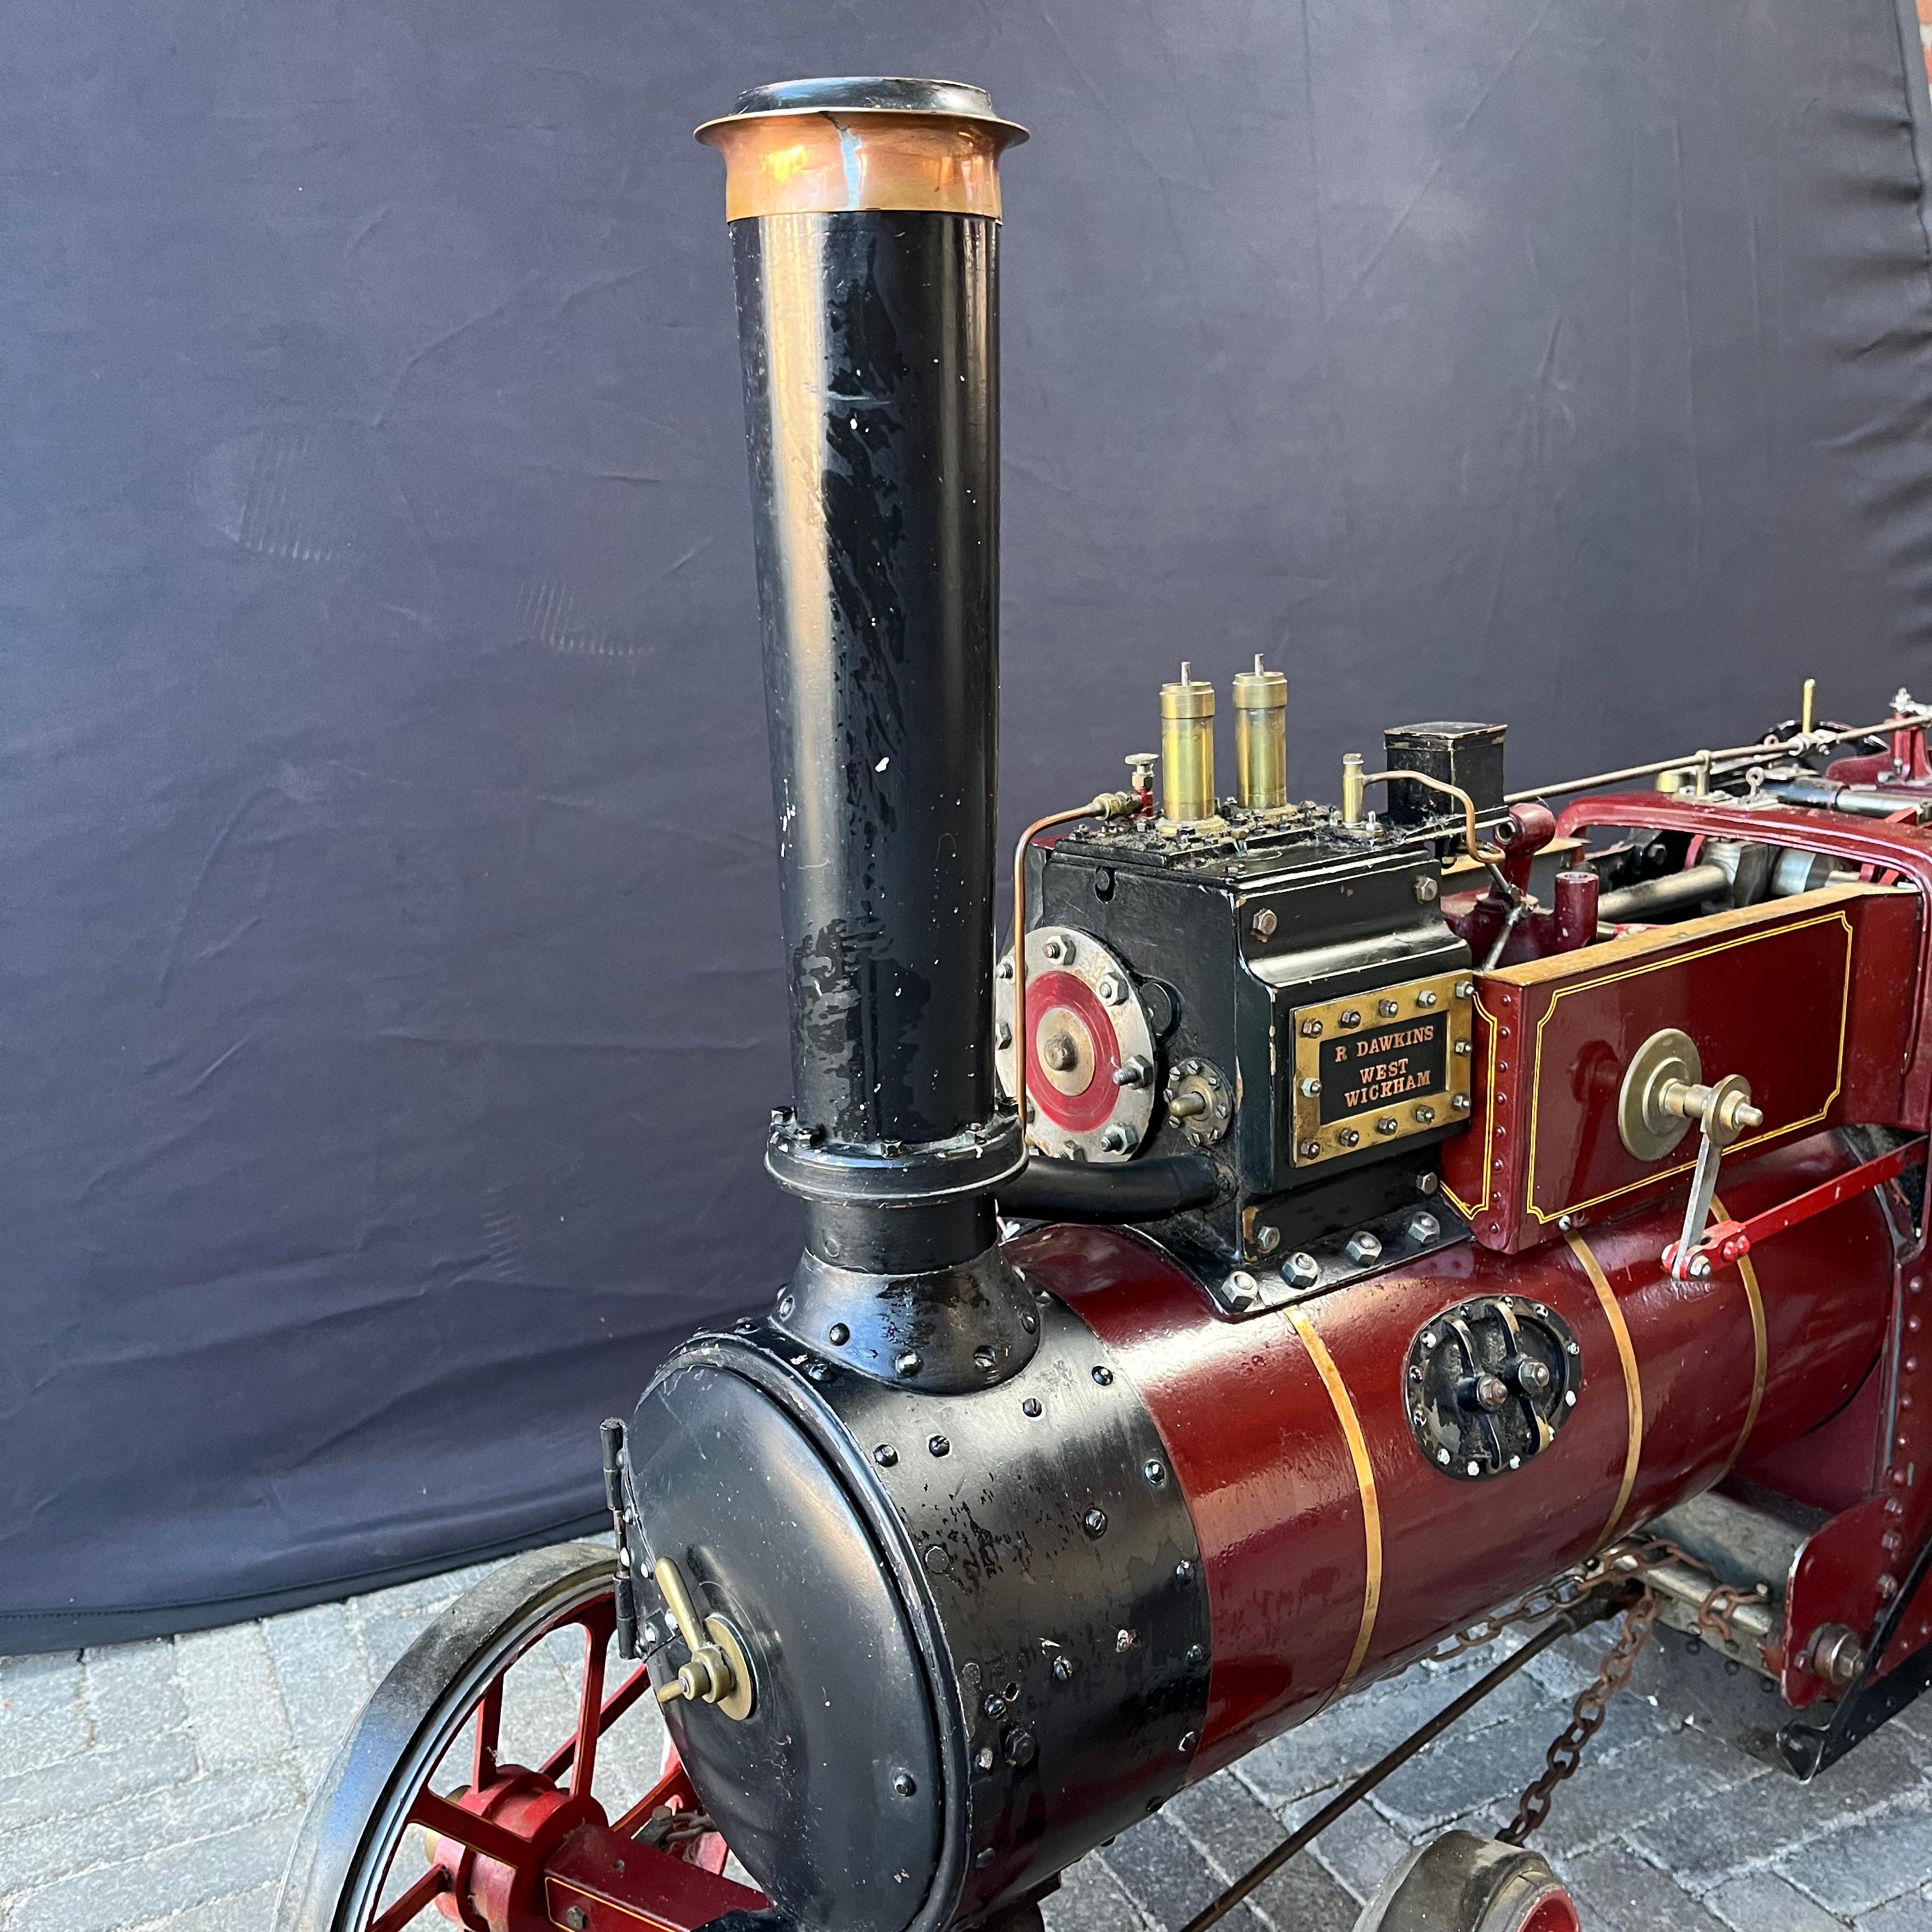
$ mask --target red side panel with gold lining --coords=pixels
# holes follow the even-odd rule
[[[1660,1161],[1640,1162],[1625,1149],[1617,1129],[1622,1072],[1645,1040],[1662,1027],[1680,1028],[1698,1043],[1706,1079],[1742,1073],[1766,1123],[1727,1157],[1732,1161],[1841,1124],[1891,1124],[1900,1118],[1900,1071],[1911,1032],[1920,910],[1917,894],[1855,884],[1631,934],[1598,946],[1478,976],[1474,1127],[1443,1149],[1443,1187],[1485,1247],[1511,1252],[1550,1241],[1568,1229],[1652,1203],[1688,1175],[1697,1154],[1694,1132]]]

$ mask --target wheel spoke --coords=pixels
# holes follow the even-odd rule
[[[482,1792],[496,1777],[504,1688],[504,1678],[500,1676],[491,1684],[477,1711],[470,1790]]]
[[[648,1666],[640,1666],[603,1705],[598,1719],[597,1730],[600,1736],[626,1713],[651,1688]],[[578,1744],[574,1736],[560,1746],[539,1768],[541,1774],[554,1783],[571,1766],[575,1758]]]
[[[596,1628],[586,1626],[584,1682],[580,1693],[575,1746],[575,1760],[572,1774],[571,1792],[574,1797],[589,1796],[592,1788],[598,1740],[604,1725],[602,1690],[605,1670],[608,1637]]]
[[[411,1806],[408,1820],[439,1838],[452,1838],[480,1854],[519,1870],[532,1850],[530,1841],[491,1820],[481,1817],[425,1789],[418,1793]]]
[[[392,1904],[379,1913],[370,1923],[368,1932],[402,1932],[421,1910],[448,1888],[450,1881],[448,1872],[440,1865],[432,1866]]]

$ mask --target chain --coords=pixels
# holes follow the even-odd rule
[[[1622,1582],[1641,1585],[1641,1594],[1624,1612],[1624,1628],[1606,1650],[1597,1676],[1573,1702],[1570,1723],[1548,1748],[1544,1771],[1525,1790],[1514,1820],[1498,1834],[1502,1840],[1520,1846],[1547,1817],[1556,1786],[1576,1772],[1588,1743],[1605,1721],[1610,1702],[1629,1681],[1638,1655],[1654,1628],[1662,1604],[1648,1580],[1652,1574],[1666,1564],[1688,1569],[1711,1582],[1695,1615],[1696,1626],[1728,1646],[1736,1642],[1730,1619],[1743,1604],[1766,1600],[1768,1590],[1761,1581],[1747,1591],[1721,1581],[1711,1568],[1665,1538],[1640,1534],[1625,1538],[1524,1599],[1510,1610],[1486,1619],[1446,1646],[1438,1654],[1449,1657],[1492,1638],[1512,1624],[1550,1613],[1592,1590]]]
[[[1624,1612],[1624,1629],[1608,1648],[1595,1678],[1574,1701],[1570,1721],[1548,1749],[1544,1770],[1524,1791],[1514,1819],[1497,1834],[1501,1841],[1520,1846],[1548,1816],[1556,1787],[1579,1768],[1585,1748],[1605,1720],[1611,1699],[1628,1684],[1638,1654],[1653,1630],[1660,1607],[1655,1592],[1646,1587],[1637,1600]]]

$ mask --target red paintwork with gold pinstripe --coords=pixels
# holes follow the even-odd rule
[[[1119,1228],[1052,1227],[1020,1238],[1009,1250],[1035,1282],[1063,1296],[1123,1360],[1159,1426],[1193,1516],[1204,1560],[1214,1642],[1209,1714],[1194,1773],[1203,1776],[1315,1712],[1346,1687],[1371,1591],[1376,1599],[1358,1675],[1380,1674],[1637,1523],[1718,1480],[1738,1456],[1755,1400],[1753,1449],[1770,1450],[1816,1427],[1846,1402],[1874,1369],[1885,1335],[1891,1289],[1891,1244],[1880,1204],[1868,1194],[1786,1232],[1753,1256],[1765,1334],[1762,1383],[1749,1288],[1735,1266],[1702,1281],[1673,1281],[1658,1260],[1676,1228],[1669,1211],[1644,1212],[1591,1230],[1588,1238],[1626,1328],[1639,1378],[1642,1427],[1634,1483],[1625,1492],[1631,1442],[1625,1375],[1614,1330],[1583,1262],[1563,1243],[1511,1258],[1464,1245],[1303,1304],[1366,1443],[1378,1534],[1371,1539],[1355,1460],[1322,1367],[1286,1312],[1225,1319],[1186,1270],[1150,1240]],[[1426,1462],[1408,1429],[1402,1378],[1413,1336],[1446,1306],[1488,1292],[1544,1300],[1571,1326],[1581,1344],[1581,1399],[1556,1443],[1520,1471],[1476,1486],[1444,1475]],[[1834,1136],[1820,1136],[1725,1176],[1727,1209],[1745,1215],[1856,1163]]]

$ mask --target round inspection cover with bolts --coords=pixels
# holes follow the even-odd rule
[[[1355,1932],[1581,1932],[1581,1921],[1570,1895],[1546,1862],[1534,1852],[1462,1831],[1450,1831],[1406,1855],[1394,1866],[1358,1922]]]
[[[1141,992],[1124,964],[1103,943],[1078,929],[1052,926],[1035,928],[1027,934],[1026,1028],[1032,1050],[1028,1070],[1027,1145],[1033,1153],[1063,1159],[1116,1163],[1132,1158],[1146,1138],[1155,1097],[1156,1076],[1154,1034]],[[1010,1096],[1014,1086],[1012,965],[1010,956],[1001,963],[995,982],[994,1043],[1001,1089]]]

